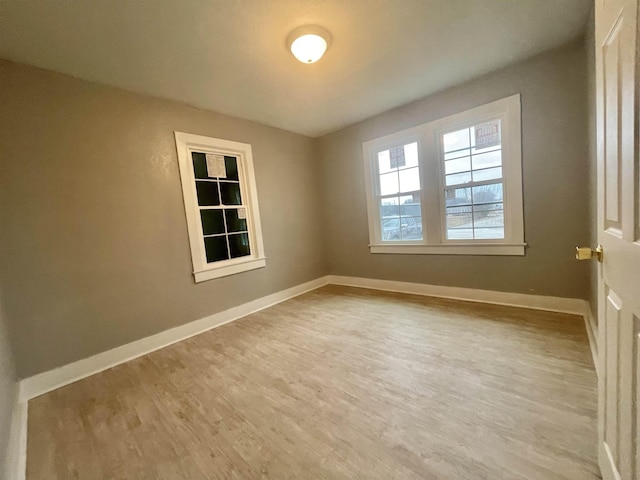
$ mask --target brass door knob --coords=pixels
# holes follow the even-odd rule
[[[603,256],[603,248],[599,244],[595,250],[588,247],[576,247],[576,260],[588,260],[593,258],[597,259],[598,262],[602,262]]]

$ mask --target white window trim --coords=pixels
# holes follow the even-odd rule
[[[521,143],[521,117],[520,94],[512,96],[437,120],[363,143],[363,149],[369,230],[370,253],[409,254],[501,255],[524,255],[526,247],[524,236]],[[444,177],[439,137],[443,133],[470,126],[492,118],[500,118],[502,122],[502,140],[503,158],[510,159],[503,163],[503,195],[505,211],[505,240],[446,240],[445,223]],[[417,141],[421,183],[421,197],[423,225],[423,240],[411,242],[386,241],[382,239],[376,190],[378,186],[377,169],[377,152],[401,144],[411,143]]]
[[[191,252],[194,278],[196,283],[251,270],[266,266],[254,170],[251,145],[238,142],[179,132],[174,132],[176,143]],[[191,159],[191,151],[237,156],[241,194],[247,209],[247,221],[251,255],[207,264],[196,189],[196,182]]]

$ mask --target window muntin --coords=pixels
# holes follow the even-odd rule
[[[367,203],[371,253],[525,255],[523,219],[521,146],[520,95],[515,95],[494,102],[364,143]],[[418,184],[408,187],[404,176],[404,189],[401,183],[401,173],[415,168]],[[402,221],[403,217],[418,220],[420,226],[414,227],[412,220]],[[408,145],[418,156],[407,155]],[[410,199],[402,198],[411,195]]]
[[[196,282],[233,274],[265,266],[260,223],[250,145],[218,139],[176,132],[176,140],[193,266]]]

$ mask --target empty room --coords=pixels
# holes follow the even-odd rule
[[[0,3],[0,480],[225,480],[230,479],[495,480],[640,480],[640,71],[639,0],[5,0]]]

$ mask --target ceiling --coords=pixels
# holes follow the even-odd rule
[[[567,42],[581,35],[589,14],[591,0],[62,0],[1,0],[0,5],[0,57],[147,94],[175,100],[311,136],[318,136]],[[324,58],[312,65],[300,64],[286,49],[285,40],[290,31],[303,24],[319,24],[331,32],[333,41]]]

